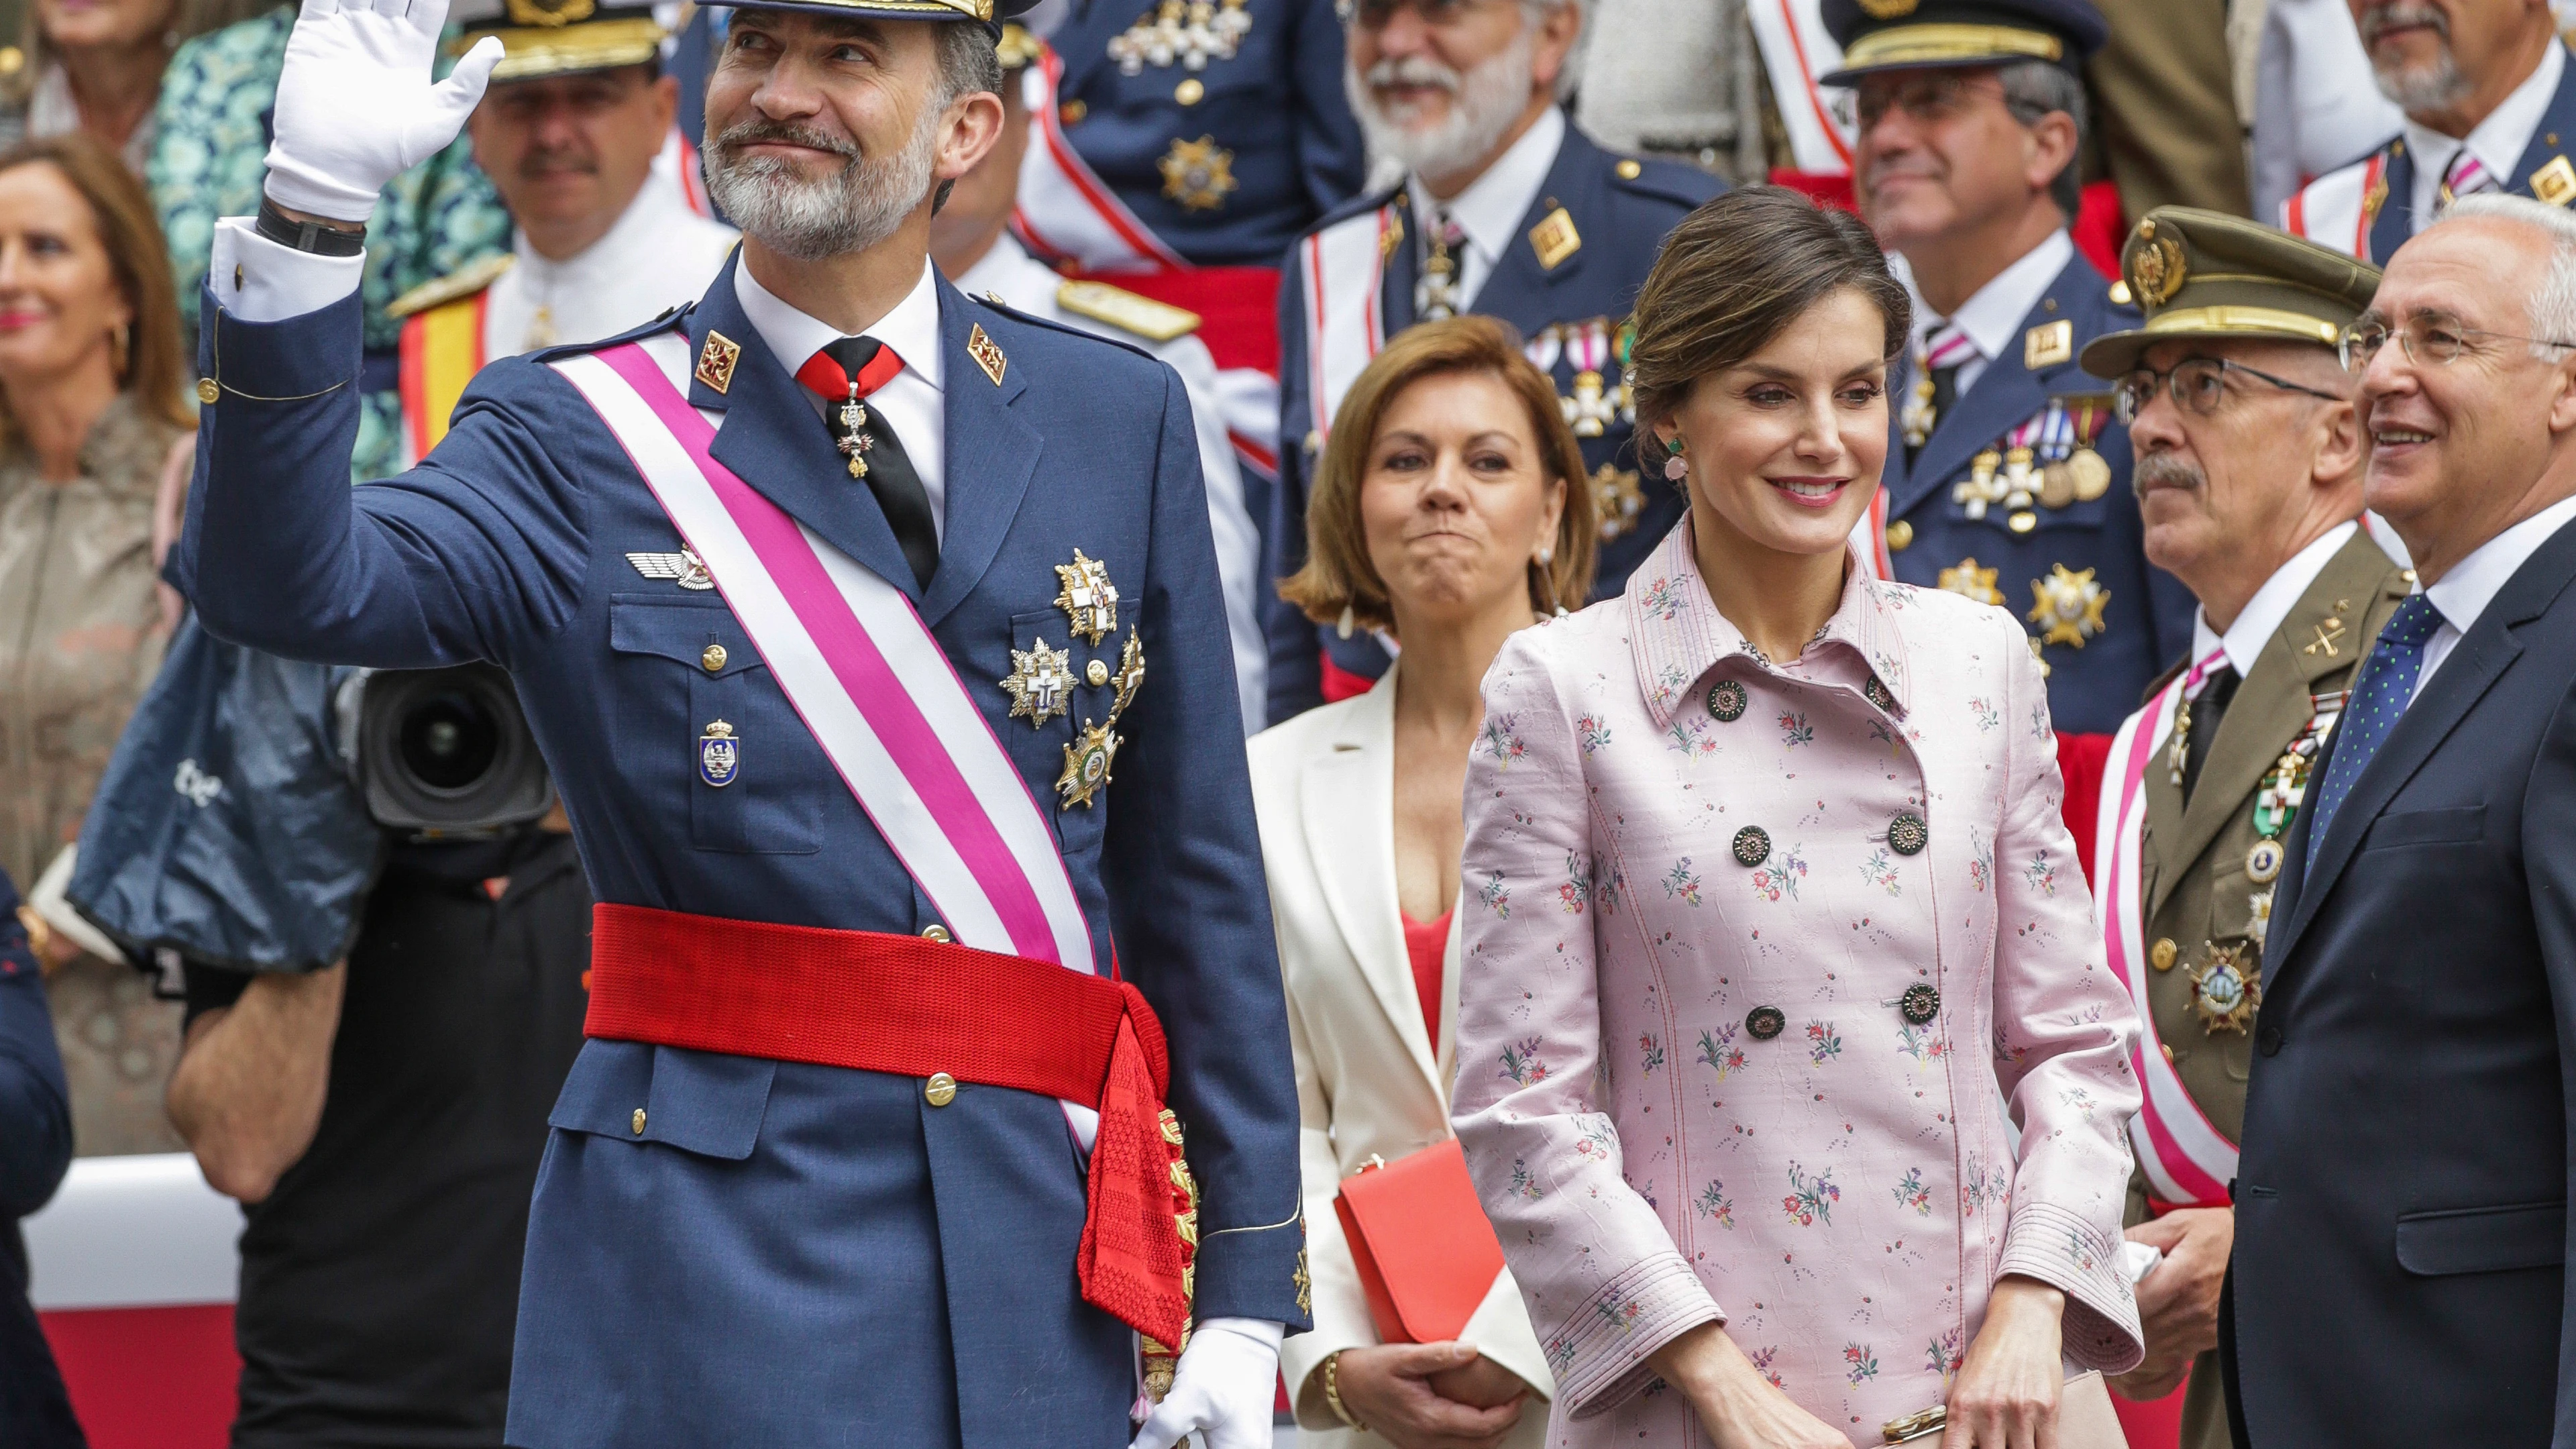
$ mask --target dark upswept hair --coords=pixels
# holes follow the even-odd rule
[[[1496,377],[1518,400],[1531,431],[1542,476],[1563,485],[1564,501],[1546,568],[1532,561],[1527,569],[1532,609],[1543,617],[1559,606],[1579,608],[1590,595],[1598,540],[1595,504],[1578,442],[1564,418],[1554,385],[1527,357],[1511,326],[1487,315],[1468,314],[1414,325],[1390,340],[1353,381],[1342,399],[1320,458],[1306,514],[1310,553],[1299,571],[1277,584],[1282,598],[1318,623],[1334,623],[1346,608],[1359,628],[1389,628],[1395,622],[1385,584],[1369,557],[1359,495],[1380,424],[1397,399],[1415,383],[1437,376],[1466,374]]]
[[[142,414],[182,431],[195,428],[196,418],[186,399],[186,367],[175,288],[164,239],[148,194],[117,153],[84,132],[77,131],[22,143],[0,152],[0,174],[31,165],[51,166],[85,200],[114,281],[133,313],[123,369],[115,379],[121,391],[133,394]],[[0,442],[13,442],[18,429],[9,417],[6,393],[0,393]]]
[[[1883,313],[1885,358],[1894,359],[1903,349],[1911,324],[1910,300],[1867,225],[1849,212],[1820,206],[1798,191],[1759,184],[1734,190],[1697,207],[1669,233],[1637,299],[1627,377],[1635,407],[1639,453],[1657,473],[1666,454],[1649,429],[1677,413],[1700,378],[1737,365],[1761,350],[1815,304],[1841,289],[1857,291]]]

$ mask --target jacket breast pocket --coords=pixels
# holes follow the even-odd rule
[[[773,1061],[628,1042],[598,1041],[584,1046],[548,1119],[550,1127],[628,1142],[661,1144],[706,1157],[737,1161],[749,1158],[760,1134],[777,1066]]]
[[[2479,805],[2387,813],[2372,823],[2360,849],[2373,850],[2412,846],[2476,843],[2484,838],[2485,806]]]
[[[2564,1263],[2567,1226],[2566,1202],[2556,1202],[2415,1212],[2398,1216],[2395,1233],[2395,1252],[2401,1267],[2415,1276],[2439,1276],[2552,1267]]]
[[[744,853],[815,853],[820,847],[820,813],[814,790],[835,784],[814,741],[729,609],[717,602],[616,599],[610,605],[610,649],[623,656],[621,685],[637,698],[623,734],[646,754],[630,763],[634,769],[685,771],[692,844],[700,849]]]
[[[1068,768],[1078,741],[1091,725],[1106,725],[1115,699],[1114,683],[1091,684],[1090,665],[1099,660],[1105,680],[1116,669],[1123,633],[1106,635],[1098,646],[1068,632],[1065,613],[1054,609],[1012,615],[1010,622],[1013,677],[1028,705],[1024,714],[999,721],[997,731],[1006,752],[1028,786],[1032,800],[1056,828],[1060,853],[1070,857],[1097,845],[1106,808],[1105,791],[1094,795],[1091,805],[1067,804],[1057,783]],[[1061,669],[1061,688],[1050,683]]]

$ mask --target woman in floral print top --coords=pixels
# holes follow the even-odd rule
[[[2057,1412],[2062,1366],[2120,1372],[2142,1351],[2120,1248],[2133,1017],[2106,967],[2065,826],[2043,682],[2020,627],[2002,610],[1873,578],[1847,542],[1875,490],[1889,440],[1885,364],[1907,332],[1907,304],[1865,227],[1776,188],[1748,188],[1707,204],[1677,228],[1639,298],[1632,377],[1642,431],[1668,449],[1691,511],[1618,598],[1514,637],[1484,680],[1487,720],[1468,771],[1456,1127],[1557,1379],[1552,1444],[1689,1443],[1693,1424],[1719,1446],[1877,1444],[1883,1423],[1947,1402],[1949,1449],[2026,1449]]]

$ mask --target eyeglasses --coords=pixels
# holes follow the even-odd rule
[[[2284,379],[2236,362],[2218,358],[2192,357],[2163,372],[2143,367],[2131,371],[2114,387],[2114,414],[2124,426],[2133,423],[2161,385],[2177,408],[2204,418],[2215,413],[2224,399],[2226,374],[2235,373],[2249,376],[2275,388],[2330,401],[2345,401],[2339,396]]]
[[[2454,361],[2472,346],[2468,339],[2480,337],[2555,348],[2576,348],[2576,343],[2528,337],[2466,326],[2458,317],[2438,312],[2417,312],[2392,329],[2385,321],[2367,316],[2345,330],[2338,341],[2338,355],[2346,370],[2357,375],[2366,371],[2387,341],[2394,335],[2409,362],[2419,366],[2445,366]]]
[[[1437,28],[1455,24],[1469,14],[1486,6],[1493,0],[1335,0],[1336,17],[1346,26],[1355,25],[1372,30],[1385,28],[1399,9],[1411,8],[1425,25]]]
[[[1900,110],[1919,124],[1934,124],[1960,113],[1977,94],[2001,91],[2000,81],[1989,84],[1987,72],[1938,70],[1908,73],[1889,81],[1866,79],[1856,88],[1840,92],[1831,103],[1838,123],[1865,131],[1873,128],[1891,110]]]

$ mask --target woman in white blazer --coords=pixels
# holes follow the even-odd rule
[[[1579,450],[1550,386],[1499,321],[1468,317],[1420,325],[1396,337],[1353,382],[1337,414],[1309,505],[1310,559],[1281,592],[1319,621],[1393,632],[1403,656],[1370,691],[1300,715],[1252,739],[1252,777],[1288,1001],[1303,1120],[1303,1173],[1315,1330],[1284,1341],[1281,1361],[1306,1446],[1463,1449],[1542,1444],[1553,1382],[1509,1271],[1501,1272],[1455,1343],[1381,1344],[1333,1203],[1344,1179],[1374,1162],[1393,1162],[1448,1138],[1459,961],[1455,923],[1467,753],[1483,724],[1478,685],[1505,637],[1587,596],[1596,526]]]

